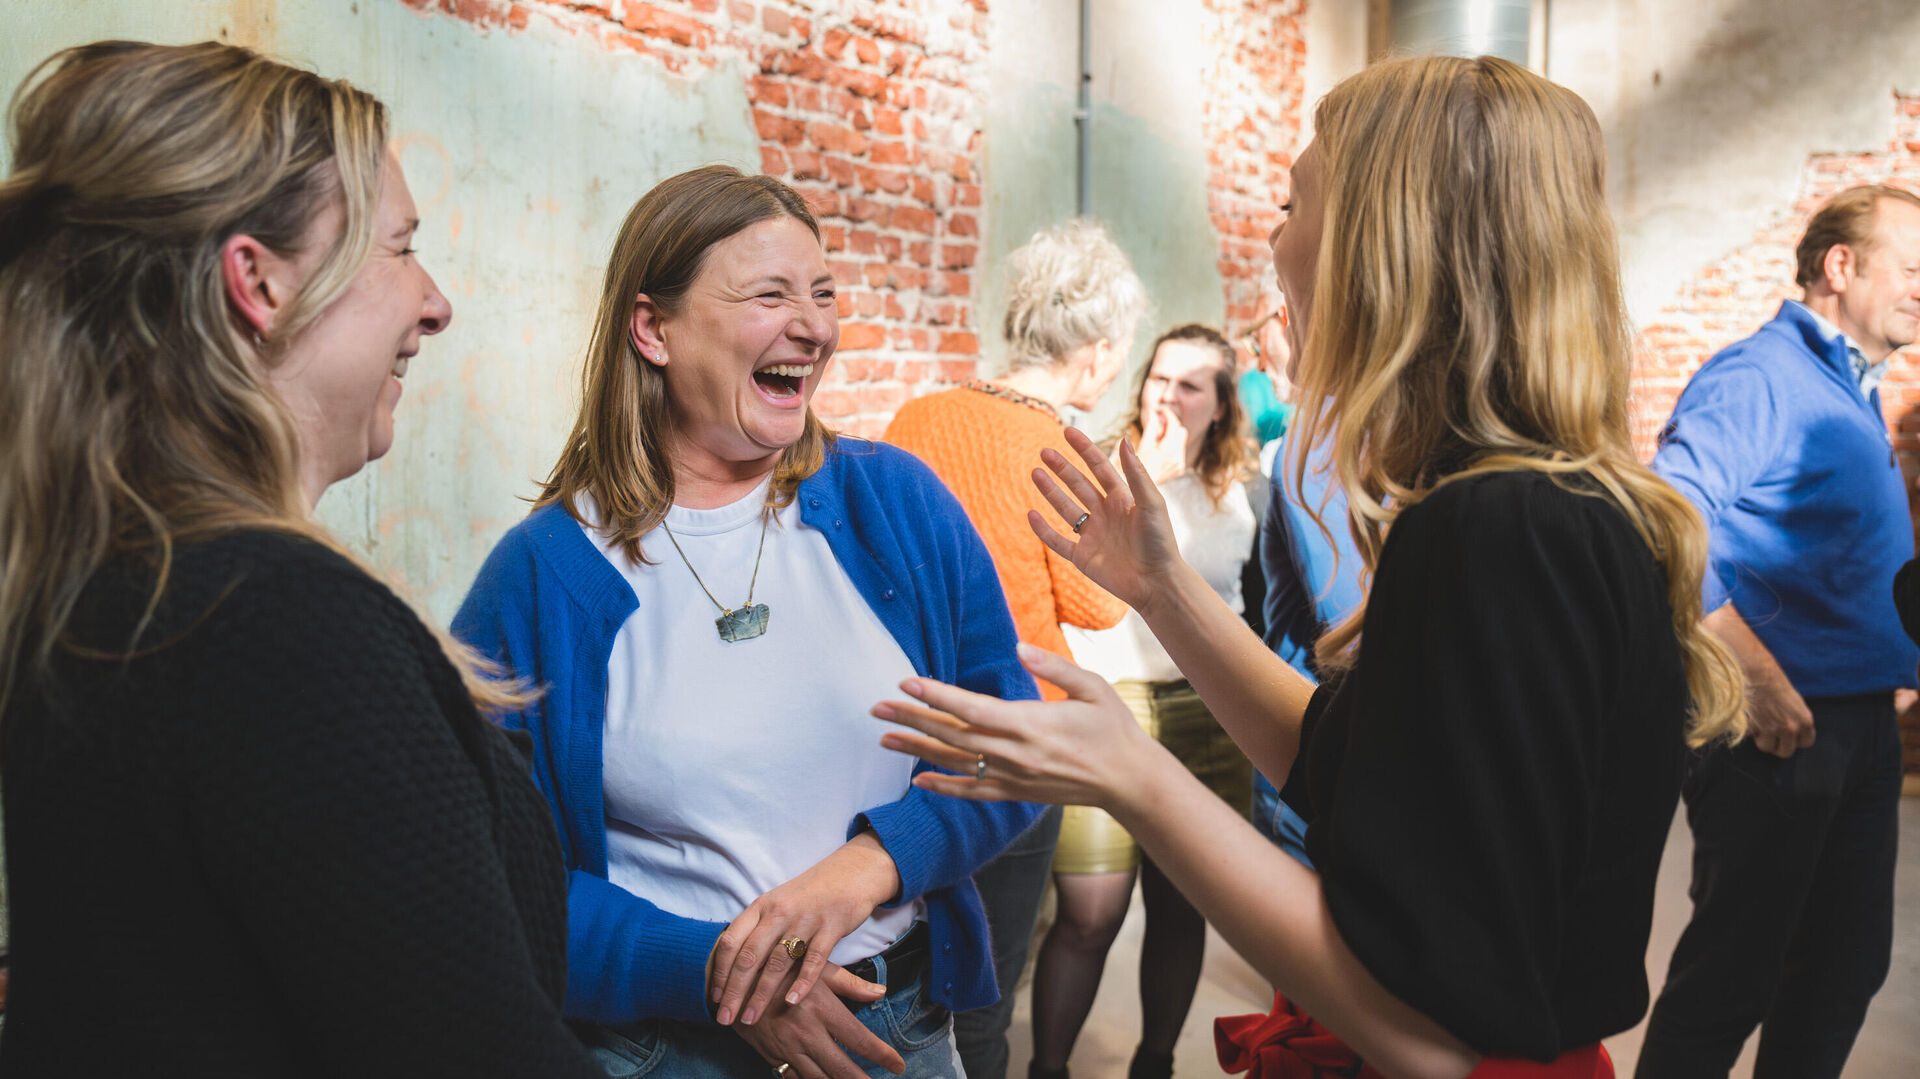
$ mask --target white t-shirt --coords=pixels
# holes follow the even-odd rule
[[[711,511],[673,507],[666,517],[686,559],[658,526],[641,539],[652,565],[635,565],[596,527],[589,534],[636,593],[639,607],[617,632],[609,662],[602,768],[610,881],[672,913],[710,921],[730,921],[758,896],[801,873],[843,844],[858,813],[899,799],[908,791],[914,759],[879,747],[883,726],[867,713],[875,702],[899,695],[898,682],[915,673],[907,657],[835,559],[823,533],[802,524],[797,504],[787,505],[767,528],[753,599],[770,607],[767,631],[760,638],[726,643],[714,627],[720,611],[696,582],[688,561],[721,604],[742,605],[753,577],[767,486],[734,503]],[[876,954],[909,929],[924,903],[881,911],[837,944],[829,958],[842,964]],[[597,524],[598,507],[583,498],[582,514]]]
[[[1181,554],[1235,612],[1244,610],[1240,575],[1252,550],[1257,524],[1244,492],[1235,484],[1217,508],[1196,475],[1187,471],[1160,486]],[[1139,615],[1130,609],[1119,624],[1107,630],[1088,630],[1073,626],[1062,626],[1076,663],[1108,680],[1171,681],[1183,676]]]

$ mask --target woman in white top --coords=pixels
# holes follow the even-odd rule
[[[1033,1077],[1064,1075],[1068,1057],[1096,993],[1105,959],[1129,905],[1135,877],[1139,875],[1147,913],[1140,972],[1142,1036],[1129,1077],[1171,1075],[1172,1053],[1197,985],[1205,943],[1205,921],[1104,809],[1069,806],[1054,863],[1060,913],[1041,948],[1035,975]],[[1241,579],[1258,526],[1243,485],[1253,474],[1243,408],[1234,387],[1234,348],[1220,333],[1206,326],[1187,323],[1158,339],[1122,436],[1135,445],[1164,497],[1182,550],[1227,605],[1243,610]],[[1214,791],[1245,814],[1251,801],[1251,764],[1209,713],[1138,614],[1130,611],[1117,626],[1106,630],[1065,629],[1074,655],[1088,669],[1110,680],[1141,723]]]

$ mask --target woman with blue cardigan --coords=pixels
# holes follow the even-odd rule
[[[1033,698],[1037,690],[1015,655],[1015,633],[988,554],[958,504],[926,468],[901,450],[828,434],[808,406],[838,341],[836,297],[814,220],[799,196],[780,182],[715,165],[670,178],[643,197],[626,218],[615,247],[588,356],[582,412],[533,512],[495,547],[455,621],[456,634],[544,693],[508,722],[533,734],[535,778],[553,806],[569,871],[568,1017],[584,1021],[609,1074],[708,1077],[770,1072],[809,1079],[871,1075],[959,1076],[948,1012],[988,1005],[997,996],[984,915],[970,875],[1036,819],[1037,806],[957,803],[911,786],[912,774],[929,767],[874,747],[865,713],[872,698],[919,674],[1000,697]]]

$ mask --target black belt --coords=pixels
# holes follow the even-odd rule
[[[877,958],[884,961],[886,972],[885,985],[890,992],[912,985],[924,977],[928,970],[931,955],[930,936],[925,922],[916,922],[911,930],[875,958],[863,959],[847,965],[845,969],[857,977],[872,982],[879,982]]]

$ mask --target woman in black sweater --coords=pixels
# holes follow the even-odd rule
[[[1033,655],[1029,666],[1075,698],[1055,705],[1002,704],[919,679],[875,712],[926,733],[888,733],[886,743],[970,774],[918,780],[948,794],[1097,804],[1112,812],[1205,914],[1286,996],[1270,1019],[1223,1029],[1256,1071],[1305,1054],[1332,1073],[1453,1079],[1470,1074],[1612,1075],[1597,1041],[1634,1025],[1648,1003],[1643,964],[1658,863],[1677,796],[1685,743],[1739,734],[1742,692],[1732,660],[1697,626],[1706,532],[1689,504],[1637,462],[1626,430],[1629,342],[1607,209],[1598,123],[1577,96],[1501,59],[1414,58],[1377,65],[1335,88],[1315,112],[1315,140],[1294,163],[1288,215],[1272,237],[1276,271],[1291,310],[1303,432],[1292,468],[1324,442],[1347,496],[1351,527],[1372,579],[1365,605],[1318,644],[1327,682],[1316,692],[1263,647],[1178,556],[1159,495],[1130,452],[1117,472],[1079,435],[1080,467],[1052,453],[1037,480],[1077,537],[1033,523],[1047,543],[1140,612],[1216,716],[1265,774],[1291,776],[1287,800],[1307,817],[1315,873],[1270,847],[1136,729],[1107,686],[1059,659]],[[1353,1049],[1295,1054],[1287,1039],[1307,1027],[1303,1008]]]
[[[223,44],[165,47],[119,42],[68,49],[41,66],[13,105],[12,171],[0,187],[0,725],[14,967],[0,1075],[94,1074],[128,1069],[161,1076],[593,1076],[599,1072],[561,1019],[566,909],[558,844],[522,756],[477,707],[510,699],[309,519],[320,493],[386,451],[407,360],[452,311],[408,246],[418,216],[387,140],[384,107],[364,92]]]

